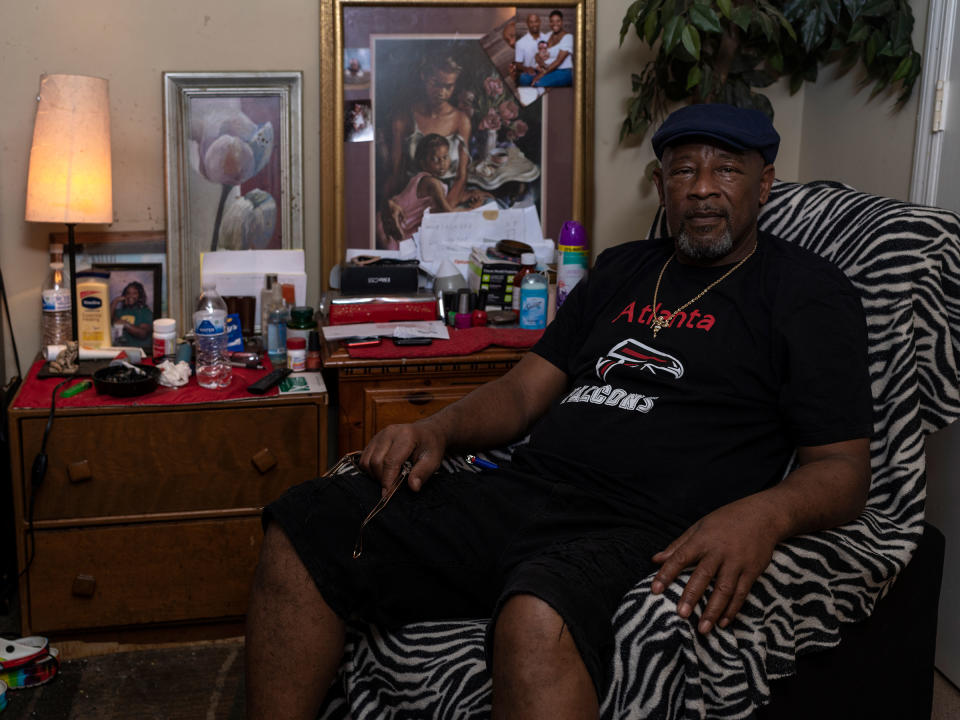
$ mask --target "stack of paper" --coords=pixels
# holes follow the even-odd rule
[[[538,265],[554,261],[554,243],[542,237],[538,215],[535,206],[521,208],[503,209],[480,209],[468,212],[442,213],[425,213],[417,238],[423,267],[434,274],[444,259],[450,259],[466,279],[470,256],[475,247],[486,248],[506,238],[529,244],[537,256]]]

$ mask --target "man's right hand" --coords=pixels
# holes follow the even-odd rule
[[[480,386],[456,402],[443,408],[434,415],[411,424],[392,425],[377,433],[361,453],[360,466],[386,489],[392,487],[407,460],[412,464],[407,485],[417,492],[439,467],[446,451],[475,451],[499,446],[520,438],[567,387],[568,377],[563,371],[536,353],[526,353],[504,376]]]
[[[412,466],[407,483],[412,490],[419,491],[432,474],[439,468],[446,449],[446,438],[433,421],[424,420],[414,423],[389,426],[375,435],[362,452],[360,460],[361,467],[381,484],[384,490],[391,487],[396,480],[404,463],[409,460]]]

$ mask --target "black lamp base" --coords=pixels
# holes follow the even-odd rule
[[[72,339],[79,342],[78,329],[78,315],[79,309],[77,299],[76,283],[75,276],[76,270],[75,253],[76,249],[75,240],[75,223],[67,223],[68,245],[70,285],[71,299],[71,325]]]

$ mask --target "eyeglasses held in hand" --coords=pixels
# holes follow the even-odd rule
[[[361,523],[352,556],[354,560],[361,556],[363,548],[363,531],[369,523],[387,504],[399,488],[407,479],[412,467],[409,462],[405,462],[397,478],[381,497]],[[361,454],[358,450],[347,454],[332,468],[327,472],[326,476],[341,474],[348,466],[358,471],[363,472],[359,465],[358,461]]]

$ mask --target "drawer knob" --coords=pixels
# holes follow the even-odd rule
[[[273,452],[268,448],[263,448],[253,456],[252,463],[262,475],[266,473],[277,465],[277,459]]]
[[[433,401],[433,395],[428,392],[419,391],[410,393],[406,397],[407,402],[413,405],[426,405]]]
[[[96,580],[92,575],[79,574],[74,579],[72,587],[72,594],[77,597],[93,597],[96,587]]]
[[[71,483],[78,483],[88,481],[92,479],[92,471],[88,459],[76,462],[70,463],[67,468],[68,477]]]

